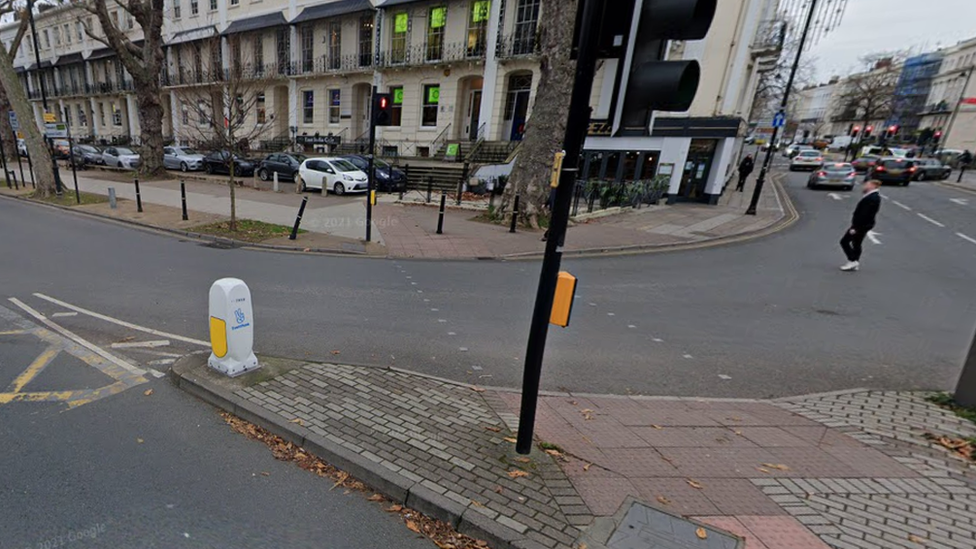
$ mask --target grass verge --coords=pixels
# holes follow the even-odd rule
[[[237,230],[231,232],[228,221],[224,221],[193,227],[190,231],[248,242],[260,242],[270,239],[290,235],[291,227],[246,219],[238,219],[237,224]],[[300,229],[299,233],[307,232]]]
[[[36,192],[28,196],[33,200],[70,207],[72,206],[104,203],[109,201],[108,196],[83,192],[79,192],[80,200],[80,205],[77,201],[74,191],[65,188],[61,197],[54,195],[44,197]]]

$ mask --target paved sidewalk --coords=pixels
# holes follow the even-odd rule
[[[285,373],[259,371],[232,382],[205,369],[205,355],[192,355],[173,367],[181,387],[301,445],[401,503],[445,521],[496,548],[655,547],[614,532],[634,502],[699,521],[716,540],[724,530],[745,538],[745,549],[809,549],[972,548],[976,539],[976,469],[928,441],[925,435],[976,436],[976,427],[910,393],[853,392],[765,401],[575,395],[546,395],[540,402],[536,437],[549,445],[525,458],[513,452],[519,397],[515,392],[482,389],[394,369],[330,364],[299,363]],[[704,541],[683,547],[713,547]]]

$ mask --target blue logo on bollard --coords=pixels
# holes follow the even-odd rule
[[[245,315],[241,308],[239,308],[234,311],[235,318],[238,324],[243,324],[245,320]]]

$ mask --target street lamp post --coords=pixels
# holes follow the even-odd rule
[[[41,61],[39,51],[40,51],[33,13],[33,0],[28,0],[26,5],[31,31],[36,63],[38,68],[38,76],[44,112],[48,114],[48,103],[43,74],[40,70]],[[56,158],[54,154],[54,149],[53,140],[47,136],[45,131],[45,140],[48,145],[52,161],[56,192],[58,196],[62,196],[62,184]]]
[[[814,16],[818,0],[810,0],[810,5],[795,58],[793,62],[780,107],[778,112],[786,113],[791,90],[794,82],[804,48]],[[745,215],[756,215],[759,201],[767,173],[771,164],[780,128],[776,125],[773,130],[769,146],[756,182],[751,201]]]

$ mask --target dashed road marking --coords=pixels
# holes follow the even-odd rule
[[[663,342],[663,339],[657,338],[652,338],[652,341],[659,343]]]
[[[733,377],[723,374],[718,374],[718,377],[723,380],[731,380],[732,378]]]
[[[976,239],[973,238],[966,235],[962,233],[957,232],[956,235],[961,238],[973,244],[976,244]]]
[[[71,317],[79,315],[77,314],[79,313],[73,311],[71,312],[57,312],[50,315],[54,318],[67,317]]]
[[[901,208],[907,211],[912,211],[912,208],[896,200],[892,200],[892,203]]]
[[[918,216],[923,219],[939,227],[945,227],[945,225],[940,222],[925,215],[921,213],[917,213]]]
[[[123,342],[113,343],[109,346],[114,349],[143,348],[165,347],[170,345],[170,340],[151,340],[153,341]]]
[[[694,357],[692,355],[688,354],[684,354],[683,357],[683,358],[688,359],[693,359]]]
[[[631,329],[635,329],[638,327],[635,325],[631,325],[633,324],[627,326],[629,327],[627,328]]]

